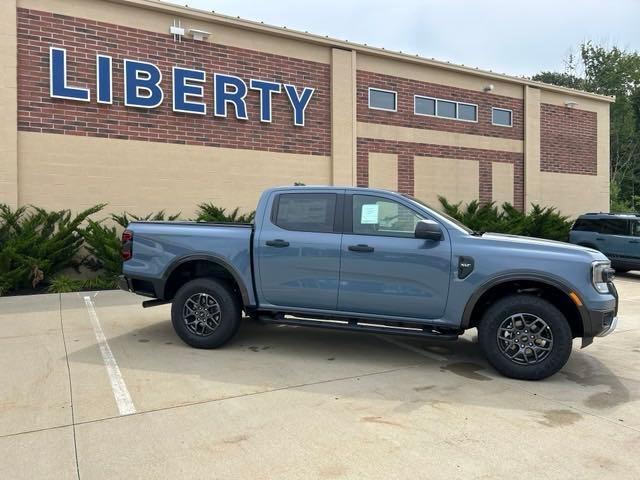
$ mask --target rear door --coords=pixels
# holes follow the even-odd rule
[[[624,251],[624,260],[627,261],[632,265],[636,265],[640,264],[640,220],[636,219],[629,220],[630,230],[629,235],[626,239],[626,243]]]
[[[286,193],[275,192],[262,223],[255,246],[254,252],[257,257],[257,287],[261,292],[261,303],[284,307],[297,307],[330,310],[335,310],[337,304],[343,194],[342,191],[333,190]]]
[[[415,224],[424,217],[406,205],[399,202],[393,197],[354,194],[345,196],[345,214],[341,261],[341,270],[338,309],[344,311],[419,318],[440,318],[444,313],[449,289],[451,269],[451,247],[448,231],[443,227],[443,239],[439,241],[416,239],[414,235]]]
[[[612,260],[620,260],[626,255],[628,247],[629,235],[629,221],[621,218],[602,218],[598,221],[599,225],[599,230],[598,234],[595,238],[596,242],[596,247],[603,253]]]

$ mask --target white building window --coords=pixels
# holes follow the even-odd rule
[[[473,122],[477,122],[477,109],[478,109],[477,105],[471,104],[462,103],[458,103],[458,119],[461,120],[469,121]]]
[[[419,115],[434,116],[451,119],[473,122],[477,122],[478,118],[478,106],[473,104],[416,95],[414,97],[414,114]]]
[[[499,126],[512,127],[513,121],[513,114],[511,110],[498,108],[493,107],[492,110],[492,124]]]
[[[436,99],[428,97],[414,96],[414,113],[418,115],[425,115],[436,116]]]
[[[368,104],[370,109],[384,110],[393,112],[397,111],[397,93],[394,91],[375,88],[369,88],[368,93]]]

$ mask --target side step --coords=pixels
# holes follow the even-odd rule
[[[453,341],[457,339],[460,335],[455,331],[442,331],[433,326],[416,326],[415,328],[407,327],[391,326],[375,323],[369,323],[365,320],[328,320],[287,318],[280,316],[275,317],[266,315],[260,315],[259,320],[267,324],[285,325],[307,327],[323,328],[327,329],[382,334],[388,334],[404,336]]]

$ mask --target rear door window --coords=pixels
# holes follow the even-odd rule
[[[572,230],[576,231],[580,231],[599,232],[599,224],[598,220],[592,219],[578,219],[573,226]]]
[[[277,226],[287,230],[330,233],[334,231],[337,194],[313,193],[305,193],[303,194],[281,194],[277,197],[272,218]]]
[[[628,235],[629,233],[628,224],[627,220],[611,218],[612,219],[600,219],[600,233],[604,234],[617,235]]]

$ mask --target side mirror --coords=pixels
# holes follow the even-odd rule
[[[429,240],[439,241],[443,239],[443,234],[440,225],[434,221],[430,220],[421,220],[416,224],[415,231],[415,238]]]

